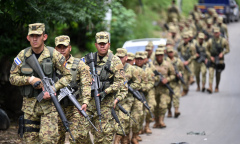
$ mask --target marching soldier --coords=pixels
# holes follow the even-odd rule
[[[223,17],[218,17],[217,25],[215,26],[218,26],[220,28],[221,36],[227,39],[228,39],[229,35],[228,37],[228,30],[227,25],[223,23]]]
[[[126,81],[128,81],[128,83],[133,89],[138,90],[141,88],[141,79],[139,71],[132,66],[131,64],[127,63],[126,63],[128,58],[127,54],[127,50],[123,48],[119,48],[118,47],[117,52],[115,55],[119,57],[122,62],[125,74]],[[131,141],[129,141],[130,127],[130,121],[131,123],[129,116],[128,116],[121,112],[119,112],[119,114],[120,120],[123,125],[126,136],[121,136],[123,135],[122,130],[117,131],[117,133],[115,139],[114,144],[119,144],[121,140],[121,144],[127,144]],[[129,112],[133,110],[134,97],[133,96],[131,93],[128,93],[126,98],[122,101],[120,103],[125,110]],[[139,124],[138,119],[136,119],[137,124]]]
[[[174,4],[176,3],[175,0],[172,0],[172,6],[168,8],[167,14],[168,12],[168,17],[167,22],[173,22],[173,18],[177,18],[178,22],[180,18],[180,13],[176,5]]]
[[[206,76],[207,71],[206,64],[207,60],[207,56],[206,52],[207,44],[204,40],[205,36],[204,37],[204,33],[199,33],[198,38],[198,40],[196,44],[195,45],[197,56],[197,57],[194,62],[194,66],[196,79],[197,85],[197,91],[200,91],[200,71],[202,75],[202,92],[206,91],[205,90]]]
[[[58,114],[55,107],[53,106],[53,102],[50,100],[51,98],[48,92],[45,92],[42,101],[38,102],[36,98],[43,90],[44,92],[42,81],[33,69],[26,63],[26,59],[32,55],[35,55],[39,63],[42,67],[43,71],[46,76],[50,78],[54,78],[54,73],[53,69],[59,70],[62,74],[62,78],[54,85],[57,92],[61,88],[66,87],[72,79],[71,74],[69,70],[65,68],[65,57],[53,48],[44,45],[44,41],[47,40],[48,36],[45,32],[45,25],[42,23],[35,23],[33,24],[29,24],[29,29],[27,39],[30,43],[31,47],[29,47],[21,51],[15,58],[10,71],[10,78],[9,80],[12,85],[15,85],[20,87],[21,94],[23,97],[22,111],[24,112],[24,135],[23,135],[25,143],[56,143],[58,139]],[[36,84],[40,82],[39,86]]]
[[[101,96],[101,112],[102,132],[100,131],[96,132],[95,130],[91,132],[94,136],[94,144],[101,143],[110,143],[113,141],[113,137],[116,129],[115,126],[115,120],[112,118],[111,111],[113,107],[115,108],[117,103],[124,99],[127,93],[127,83],[124,84],[125,79],[123,67],[121,60],[116,56],[111,53],[107,53],[110,45],[109,40],[109,34],[106,32],[98,32],[96,35],[96,41],[95,45],[97,49],[97,52],[93,53],[93,60],[90,59],[89,54],[86,55],[82,60],[86,62],[88,65],[93,61],[96,67],[96,72],[99,76],[100,80],[100,86],[101,90],[98,96]],[[94,115],[93,119],[94,125],[100,127],[100,122],[96,113],[95,101],[92,99],[89,104],[87,111],[90,115]]]
[[[214,76],[214,72],[216,71],[216,83],[215,92],[219,92],[219,86],[221,75],[222,69],[223,71],[225,67],[224,60],[224,55],[230,52],[229,45],[228,41],[224,38],[220,36],[220,30],[218,27],[214,27],[214,38],[212,38],[208,41],[207,52],[208,57],[210,60],[211,64],[209,68],[209,88],[206,90],[210,93],[212,93],[212,88]]]
[[[84,110],[86,111],[87,106],[91,98],[91,78],[89,68],[86,64],[79,59],[74,57],[70,54],[71,50],[70,40],[69,36],[63,35],[62,35],[55,38],[55,49],[63,55],[65,56],[66,62],[65,67],[70,70],[70,71],[72,75],[72,80],[70,84],[70,87],[74,89],[76,93],[76,97]],[[78,110],[68,98],[69,97],[65,97],[61,102],[64,112],[65,113],[67,118],[71,124],[70,128],[74,137],[75,138],[77,143],[91,143],[87,128],[88,122],[84,117],[79,114]],[[64,126],[63,126],[61,121],[59,121],[59,138],[58,143],[60,144],[64,143],[65,137],[65,131]],[[61,78],[62,75],[58,70],[57,72],[57,76]],[[70,142],[73,143],[73,142],[70,136]]]
[[[154,64],[156,68],[156,71],[160,72],[163,76],[163,77],[160,83],[156,86],[155,90],[156,97],[155,95],[157,106],[156,104],[155,111],[155,123],[153,127],[156,128],[165,128],[166,126],[164,122],[164,118],[166,111],[167,113],[168,106],[171,100],[169,93],[169,91],[165,85],[166,84],[173,81],[175,78],[175,72],[173,67],[172,64],[164,60],[164,49],[162,48],[158,48],[155,53],[156,55],[156,60]],[[155,76],[155,83],[159,81],[160,80],[160,76]]]
[[[179,109],[181,93],[181,82],[178,78],[183,76],[184,68],[184,66],[181,60],[178,58],[174,56],[174,50],[172,46],[167,46],[167,51],[168,57],[167,61],[173,65],[175,70],[176,80],[173,80],[170,84],[171,88],[172,87],[175,94],[172,95],[171,101],[169,105],[168,106],[168,117],[172,117],[171,106],[172,108],[172,101],[175,110],[174,117],[177,118],[180,114]],[[176,73],[177,72],[179,73]]]

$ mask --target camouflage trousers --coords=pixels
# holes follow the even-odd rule
[[[196,76],[195,75],[194,70],[195,72],[195,63],[193,62],[192,61],[189,65],[189,69],[190,69],[192,73],[191,74],[192,77]]]
[[[188,90],[189,86],[189,81],[191,77],[191,73],[189,72],[185,69],[184,70],[183,78],[186,84],[187,85],[183,85],[183,90]],[[191,69],[190,68],[190,70],[191,70]],[[192,72],[193,74],[193,71]]]
[[[171,99],[169,95],[169,91],[165,88],[161,87],[157,87],[155,91],[156,106],[155,107],[154,114],[155,112],[155,117],[159,117],[160,116],[165,115],[165,114],[167,111],[168,106],[170,103]]]
[[[194,70],[195,73],[197,84],[201,83],[200,82],[200,71],[202,75],[202,83],[204,83],[205,85],[206,81],[206,77],[207,69],[205,64],[203,63],[199,63],[195,61],[194,64],[195,62],[194,66],[195,64],[194,69],[195,67],[195,72]]]
[[[94,144],[108,144],[112,143],[114,135],[115,134],[117,129],[118,129],[116,123],[111,114],[112,107],[102,106],[101,107],[101,116],[102,114],[101,121],[102,131],[101,133],[100,127],[99,116],[98,116],[95,108],[89,109],[87,110],[87,114],[89,115],[93,115],[92,121],[93,123],[99,131],[96,131],[90,124],[89,129],[94,136]],[[116,112],[118,116],[118,112],[116,110]]]
[[[181,93],[181,84],[177,84],[173,87],[172,87],[175,94],[171,96],[173,97],[169,97],[172,99],[171,100],[168,106],[169,110],[172,106],[172,103],[175,108],[179,108]]]
[[[88,128],[89,122],[82,116],[79,113],[76,107],[74,106],[68,106],[64,108],[63,109],[67,119],[70,123],[70,130],[75,140],[75,143],[72,139],[70,135],[69,134],[69,139],[70,143],[84,144],[91,143],[90,137],[88,131],[89,133]],[[63,144],[65,140],[65,131],[66,131],[60,118],[61,117],[58,117],[59,135],[58,144]]]
[[[52,108],[51,112],[45,114],[40,105],[38,101],[34,107],[33,114],[24,113],[24,119],[33,121],[40,122],[40,125],[30,124],[25,124],[25,127],[36,128],[40,128],[40,131],[38,132],[25,132],[23,136],[24,136],[23,139],[25,143],[29,144],[50,143],[56,143],[58,138],[58,118],[57,120],[58,114],[55,107],[54,106],[50,107]],[[53,102],[49,101],[49,105],[53,104],[51,103]]]
[[[138,133],[142,128],[140,124],[140,121],[143,114],[143,106],[142,101],[141,103],[138,99],[134,98],[134,100],[133,105],[131,110],[132,112],[132,116],[136,121],[136,123],[133,122],[132,125],[132,132],[134,133]]]
[[[221,77],[221,72],[218,72],[212,67],[209,67],[209,84],[213,84],[214,75],[215,71],[216,71],[216,84],[219,85]]]
[[[130,117],[119,110],[119,119],[120,121],[124,131],[126,135],[130,133],[131,123],[131,119]],[[124,109],[130,113],[133,106],[134,99],[133,96],[128,94],[126,98],[122,101],[120,103]],[[118,127],[117,134],[122,135],[123,135],[123,133],[120,127],[119,129]],[[132,115],[131,116],[132,118]]]
[[[147,102],[150,108],[151,112],[154,112],[154,107],[156,106],[155,93],[155,88],[153,88],[146,93],[148,95],[145,95],[146,97]],[[149,111],[145,108],[146,118],[146,122],[150,122],[153,121],[151,115]]]

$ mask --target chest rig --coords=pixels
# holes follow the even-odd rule
[[[52,60],[53,56],[53,52],[54,48],[50,47],[47,47],[47,48],[50,52],[50,57],[45,57],[40,65],[43,70],[43,71],[46,76],[46,77],[53,78],[54,69]],[[22,65],[20,69],[20,75],[23,76],[32,76],[39,77],[36,72],[34,72],[32,68],[26,63],[26,53],[32,48],[30,47],[24,49],[24,59]],[[42,89],[40,89],[38,90],[33,88],[32,85],[25,85],[20,87],[20,92],[23,97],[27,97],[29,98],[38,96],[38,94],[42,92]]]
[[[112,83],[113,85],[113,73],[110,69],[111,63],[113,56],[113,54],[111,53],[107,53],[109,54],[107,62],[104,64],[100,64],[102,65],[97,64],[97,56],[98,56],[96,52],[94,54],[93,52],[93,57],[94,57],[93,61],[95,65],[96,70],[95,68],[97,74],[98,74],[100,82],[99,88],[99,92],[101,92],[108,88]],[[89,65],[91,61],[89,54],[87,54],[86,57],[87,65]]]
[[[218,44],[217,41],[214,39],[212,39],[212,47],[211,51],[210,51],[212,56],[214,56],[214,57],[219,55],[223,50],[222,43],[222,38],[220,38],[220,42]]]
[[[186,48],[184,47],[184,43],[182,49],[183,49],[185,50],[182,50],[182,53],[181,54],[184,60],[187,60],[191,57],[190,52],[190,47],[188,43],[188,46]]]

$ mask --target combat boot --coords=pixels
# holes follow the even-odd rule
[[[218,87],[215,87],[215,92],[219,92],[219,91]]]
[[[169,118],[173,117],[172,116],[171,108],[168,108],[168,113],[167,117]]]
[[[136,137],[138,134],[137,133],[133,133],[133,135],[131,141],[132,144],[139,144],[138,141]]]
[[[148,121],[146,121],[145,129],[144,130],[146,134],[152,134],[152,132],[149,127],[150,122]]]
[[[183,90],[182,95],[183,96],[187,95],[188,93],[188,88],[187,90]]]
[[[207,90],[211,95],[212,92],[212,85],[213,84],[209,83],[209,88]]]
[[[128,144],[129,142],[129,134],[127,134],[127,135],[122,137],[121,142],[121,144]]]
[[[159,124],[160,126],[159,122],[159,118],[158,116],[157,118],[155,114],[155,124],[154,123],[153,128],[159,128]]]
[[[190,85],[194,84],[195,82],[194,78],[195,77],[191,76],[189,82]]]
[[[196,91],[200,91],[200,85],[201,84],[197,83],[197,87]]]
[[[117,134],[116,134],[114,142],[114,144],[119,144],[122,138],[122,136]]]
[[[159,124],[160,122],[160,128],[166,128],[166,126],[164,122],[164,115],[161,115],[159,119],[160,120]]]
[[[138,141],[142,141],[142,138],[138,135],[137,134],[136,138]]]
[[[202,92],[205,92],[205,83],[202,83]]]
[[[177,118],[178,118],[181,113],[180,113],[178,109],[180,108],[176,107],[175,108],[175,113],[174,117]]]

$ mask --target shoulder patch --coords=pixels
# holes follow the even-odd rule
[[[18,66],[17,65],[14,61],[11,68],[11,71],[16,70],[14,69]]]
[[[22,63],[20,59],[17,57],[14,59],[14,62],[17,64],[15,65],[20,65]]]
[[[85,58],[83,58],[85,57],[81,58],[81,62],[82,60],[85,64]]]
[[[62,54],[62,56],[59,60],[59,62],[61,65],[65,64],[65,58]]]
[[[123,69],[123,65],[122,64],[118,64],[115,68],[117,69],[115,70],[118,70]]]

